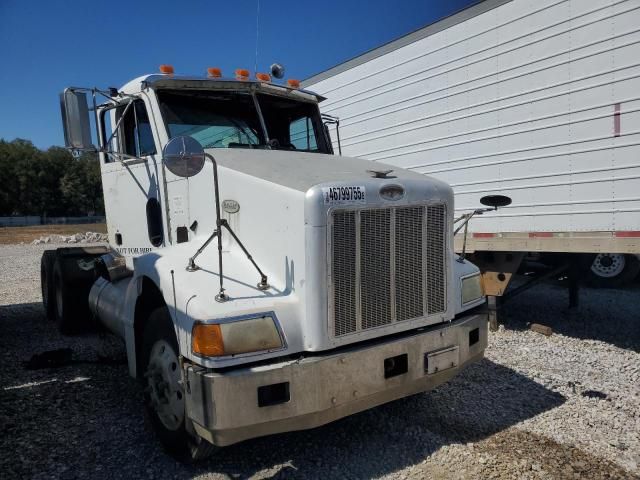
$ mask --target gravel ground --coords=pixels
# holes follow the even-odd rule
[[[470,367],[452,381],[431,392],[395,402],[316,429],[253,440],[223,449],[214,460],[195,466],[183,466],[164,454],[144,424],[140,389],[123,364],[107,365],[80,363],[56,369],[24,370],[22,363],[36,353],[60,347],[72,347],[75,359],[92,360],[99,354],[124,361],[124,346],[114,337],[97,334],[63,338],[44,317],[40,302],[39,257],[45,246],[0,245],[0,352],[3,367],[0,376],[0,477],[5,478],[257,478],[590,478],[640,478],[640,311],[637,306],[640,284],[623,291],[582,290],[581,305],[577,311],[567,311],[567,292],[557,283],[543,285],[514,299],[504,313],[506,327],[491,335],[486,359]],[[527,330],[528,321],[551,325],[555,332],[550,338]]]

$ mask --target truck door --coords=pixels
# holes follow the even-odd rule
[[[112,246],[127,257],[134,257],[146,253],[167,242],[165,219],[162,190],[162,180],[161,157],[158,147],[159,143],[150,119],[147,106],[143,99],[137,99],[130,105],[125,104],[112,109],[102,116],[105,139],[111,136],[111,126],[118,126],[112,137],[110,149],[124,156],[102,155],[102,170],[105,205],[107,216],[109,239]]]

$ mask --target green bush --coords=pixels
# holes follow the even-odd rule
[[[17,139],[10,142],[0,139],[0,216],[19,215],[66,216],[104,215],[104,209],[99,162],[96,155],[91,153],[75,158],[66,149],[59,147],[51,147],[45,151],[38,149],[29,140]]]

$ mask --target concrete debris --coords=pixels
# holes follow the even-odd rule
[[[534,323],[530,325],[530,330],[547,336],[551,336],[553,332],[553,330],[551,327],[543,325],[536,323]]]
[[[30,245],[53,244],[79,244],[108,242],[108,235],[96,232],[87,232],[85,233],[78,233],[66,236],[64,235],[57,235],[43,236],[32,241]]]

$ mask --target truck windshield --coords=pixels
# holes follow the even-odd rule
[[[260,117],[250,92],[159,90],[157,94],[162,114],[170,137],[185,135],[191,136],[200,142],[204,148],[265,148],[324,153],[330,153],[325,137],[317,105],[292,99],[259,93],[257,97],[269,139],[268,148],[261,126]]]
[[[251,95],[247,93],[223,92],[204,92],[159,91],[158,96],[162,113],[171,138],[182,135],[188,135],[199,141],[204,148],[227,148],[240,147],[253,148],[266,146],[262,133],[258,116]]]
[[[257,93],[257,96],[265,123],[270,141],[273,148],[288,150],[294,150],[319,153],[330,153],[327,148],[317,105],[313,103],[303,102],[292,99],[277,96]]]

